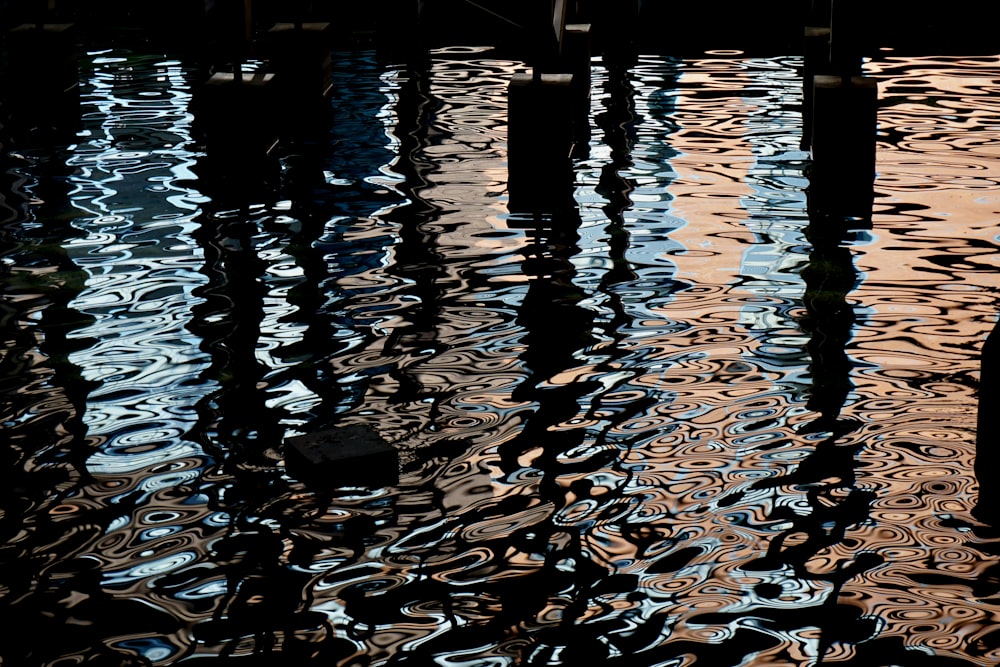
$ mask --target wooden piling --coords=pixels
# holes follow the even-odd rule
[[[639,0],[593,0],[589,11],[593,17],[591,22],[595,27],[595,41],[597,51],[608,58],[631,60],[634,56],[634,50],[637,33],[641,32],[639,20]]]
[[[391,62],[406,62],[423,57],[425,51],[424,38],[421,32],[424,28],[422,24],[423,2],[416,0],[382,0],[382,8],[376,15],[375,25],[376,33],[376,48],[380,60]]]
[[[215,72],[199,90],[196,121],[205,145],[207,172],[204,177],[216,191],[231,194],[241,192],[252,198],[262,195],[260,188],[272,179],[277,167],[277,151],[279,144],[278,106],[281,102],[276,75],[268,72],[245,72],[238,63],[234,72]]]
[[[865,11],[861,0],[830,0],[830,61],[833,73],[843,76],[856,76],[861,74],[863,57],[870,48],[869,39],[870,28],[865,18]]]
[[[217,67],[227,64],[246,61],[253,53],[254,33],[253,4],[251,0],[214,0],[207,8],[205,17],[207,57],[209,67]]]
[[[265,43],[262,50],[270,69],[277,75],[277,84],[281,102],[277,109],[282,135],[291,137],[310,132],[322,124],[329,114],[323,113],[329,109],[327,101],[332,92],[332,28],[329,22],[296,22],[292,23],[277,23],[268,30],[265,36]]]
[[[846,77],[831,75],[814,76],[813,97],[813,123],[811,144],[812,158],[810,170],[809,207],[818,217],[855,218],[866,226],[870,225],[874,188],[876,156],[877,104],[877,84],[873,78],[860,76]]]
[[[562,71],[572,74],[571,92],[572,96],[572,127],[575,157],[582,158],[588,154],[590,137],[590,102],[592,83],[591,61],[592,53],[591,24],[565,24],[563,43],[561,50]]]
[[[266,35],[267,47],[264,55],[274,70],[284,81],[283,85],[287,90],[293,87],[302,89],[303,93],[312,97],[329,97],[332,84],[331,57],[332,35],[331,23],[326,22],[295,22],[293,23],[277,23],[269,29]]]
[[[553,32],[557,43],[558,54],[561,58],[564,52],[564,47],[566,30],[567,8],[567,0],[553,0],[552,23]]]
[[[573,75],[568,73],[527,74],[513,75],[508,87],[508,206],[511,211],[535,211],[562,207],[568,197],[572,197],[571,153],[573,146]]]
[[[831,17],[831,0],[811,0],[807,9],[806,24],[812,26],[817,26],[829,28]]]
[[[802,132],[800,146],[804,151],[811,147],[813,120],[813,98],[814,78],[819,75],[831,74],[830,53],[830,28],[823,26],[805,26],[803,40],[802,106]]]
[[[590,23],[580,24],[571,23],[566,25],[561,49],[563,65],[562,70],[574,75],[574,87],[584,96],[589,97],[592,84],[591,64],[592,54],[592,27]]]
[[[571,14],[568,0],[554,0],[548,22],[541,20],[543,13],[536,17],[530,32],[533,42],[532,74],[516,74],[508,86],[508,179],[509,208],[512,213],[562,211],[572,197],[572,159],[575,147],[583,147],[576,155],[586,152],[590,136],[589,106],[591,77],[591,24],[566,23]]]
[[[68,23],[37,23],[20,25],[7,32],[7,70],[5,98],[10,111],[10,123],[15,134],[39,132],[43,134],[73,132],[78,128],[80,119],[80,100],[75,25]]]

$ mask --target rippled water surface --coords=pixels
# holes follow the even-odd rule
[[[695,60],[645,56],[627,65],[594,59],[590,142],[575,152],[575,210],[537,219],[508,213],[506,86],[525,65],[476,48],[435,51],[427,68],[392,66],[365,52],[335,54],[331,127],[282,151],[282,177],[273,191],[253,191],[246,206],[227,205],[210,187],[196,125],[197,70],[179,59],[116,51],[91,52],[84,61],[82,132],[63,148],[15,147],[3,164],[0,390],[4,438],[0,662],[16,666],[201,664],[224,655],[244,664],[379,666],[627,665],[631,666],[996,665],[1000,660],[1000,532],[972,515],[981,482],[974,473],[979,351],[1000,310],[996,222],[1000,211],[1000,59],[885,56],[865,67],[880,83],[877,179],[871,229],[851,229],[839,244],[819,241],[807,208],[809,154],[801,148],[801,59],[716,53]],[[352,425],[373,429],[399,452],[399,482],[382,487],[306,484],[285,467],[286,438]]]

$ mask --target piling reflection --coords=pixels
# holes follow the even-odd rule
[[[602,168],[597,190],[607,201],[603,209],[609,221],[606,231],[609,237],[609,256],[613,263],[613,268],[605,274],[604,283],[611,284],[633,280],[638,276],[627,263],[626,253],[629,247],[629,232],[625,222],[624,213],[632,203],[628,195],[635,189],[635,184],[621,174],[632,165],[631,148],[635,141],[635,126],[638,120],[635,114],[634,91],[628,77],[628,62],[623,62],[618,58],[612,57],[606,59],[607,74],[602,112],[595,115],[594,123],[603,131],[602,141],[611,151],[610,160]]]
[[[95,385],[81,376],[80,368],[72,362],[71,355],[87,348],[93,341],[74,333],[93,323],[94,319],[70,305],[82,289],[85,275],[60,244],[77,234],[72,225],[73,213],[67,214],[72,168],[66,165],[66,153],[59,151],[44,159],[33,159],[7,153],[3,158],[8,168],[5,173],[3,238],[5,261],[4,281],[5,329],[14,344],[5,346],[4,363],[7,368],[8,399],[14,406],[23,403],[25,398],[36,394],[35,383],[49,383],[64,393],[66,404],[49,417],[62,413],[52,428],[62,436],[58,451],[74,473],[86,479],[87,428],[84,421],[88,393]],[[23,415],[10,425],[24,420]]]
[[[433,174],[437,167],[428,152],[431,145],[428,134],[433,125],[433,116],[443,104],[431,94],[429,80],[432,75],[427,62],[413,62],[401,72],[401,82],[395,109],[398,120],[394,132],[399,141],[398,156],[392,170],[403,178],[397,189],[407,202],[389,211],[383,218],[397,224],[399,239],[394,251],[394,262],[388,273],[411,285],[404,293],[404,299],[414,304],[398,315],[407,322],[395,327],[385,341],[383,353],[386,357],[405,357],[414,361],[400,364],[391,374],[398,387],[392,403],[430,402],[427,428],[436,428],[436,405],[449,395],[422,386],[419,372],[413,372],[421,357],[436,357],[448,348],[439,339],[438,328],[442,323],[440,300],[447,290],[438,283],[447,279],[444,255],[438,246],[441,227],[438,223],[444,208],[424,197],[421,192],[433,187]]]
[[[199,423],[193,431],[201,434],[197,439],[209,451],[219,446],[228,458],[237,458],[251,465],[266,464],[266,449],[281,438],[278,414],[267,405],[267,369],[255,355],[260,342],[265,290],[261,281],[267,264],[259,257],[256,242],[263,216],[253,216],[249,209],[225,213],[203,212],[200,229],[195,237],[204,251],[206,283],[193,294],[200,300],[192,309],[192,318],[187,328],[202,340],[202,349],[213,361],[202,372],[201,381],[207,384],[217,384],[220,389],[207,395],[199,404]]]
[[[854,386],[850,376],[853,364],[846,351],[856,320],[853,307],[847,301],[847,296],[856,286],[858,278],[850,248],[825,232],[817,230],[810,237],[812,244],[808,265],[802,271],[807,288],[802,298],[807,312],[800,325],[810,335],[807,347],[811,360],[810,369],[812,377],[811,392],[807,407],[820,415],[818,420],[809,426],[810,430],[844,432],[852,430],[857,425],[847,420],[837,420]],[[819,221],[821,226],[828,221]]]
[[[86,512],[89,501],[77,496],[81,490],[94,497],[100,496],[101,486],[88,467],[87,460],[105,440],[88,432],[87,419],[88,396],[99,384],[86,377],[72,356],[91,347],[94,340],[83,333],[96,319],[73,306],[84,287],[85,273],[63,247],[80,235],[72,223],[79,214],[69,204],[74,168],[68,164],[69,151],[53,147],[48,154],[3,154],[3,221],[0,229],[3,311],[0,330],[5,345],[0,367],[0,402],[4,407],[2,427],[5,447],[3,518],[0,524],[6,548],[3,584],[7,601],[1,617],[12,633],[3,655],[13,661],[46,663],[72,656],[129,659],[128,655],[101,644],[83,626],[66,627],[71,619],[95,620],[105,613],[129,612],[132,603],[117,604],[102,587],[98,560],[84,557],[38,559],[37,554],[52,554],[66,546],[71,554],[76,547],[100,536],[114,521],[116,512]],[[51,638],[42,648],[33,639],[40,631]],[[137,602],[131,613],[148,620],[154,614],[143,614]]]

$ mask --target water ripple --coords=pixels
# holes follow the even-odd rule
[[[594,60],[590,145],[574,153],[575,215],[526,222],[506,211],[506,85],[525,65],[472,47],[433,53],[427,63],[382,63],[374,53],[335,53],[329,135],[282,156],[285,187],[277,202],[231,209],[199,190],[199,148],[192,139],[194,70],[185,62],[114,51],[91,54],[83,90],[83,131],[61,161],[26,152],[3,172],[0,394],[10,449],[0,516],[5,546],[0,608],[12,635],[0,659],[51,665],[96,660],[172,666],[216,657],[308,659],[343,665],[466,664],[796,664],[994,664],[1000,645],[993,623],[998,600],[996,535],[969,515],[981,482],[973,474],[979,343],[996,318],[995,196],[998,75],[994,58],[879,58],[864,65],[880,86],[875,225],[831,249],[816,240],[806,204],[808,155],[799,149],[800,58],[720,53],[691,60],[643,55],[628,69],[611,58]],[[393,486],[320,488],[285,466],[283,437],[346,426],[366,427],[396,449],[401,475]],[[43,647],[29,640],[28,626],[53,638]]]

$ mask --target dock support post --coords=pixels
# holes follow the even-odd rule
[[[877,84],[873,78],[860,76],[817,75],[814,79],[812,145],[812,160],[809,191],[809,207],[821,217],[850,218],[859,220],[865,228],[870,226],[873,199],[876,159],[877,99]]]
[[[423,0],[386,0],[376,17],[376,48],[380,60],[394,62],[406,62],[423,57],[425,49],[422,31]]]
[[[590,100],[592,83],[591,62],[592,53],[591,24],[565,24],[564,39],[562,49],[563,72],[569,72],[572,76],[572,121],[573,125],[574,155],[584,158],[588,153],[590,137]]]
[[[869,46],[868,41],[870,29],[864,18],[865,13],[861,5],[861,0],[830,0],[830,61],[833,72],[844,76],[855,76],[861,74],[863,57]]]
[[[251,55],[253,43],[254,25],[251,0],[214,0],[210,3],[206,3],[205,17],[207,54],[205,66],[210,69],[232,62],[233,60],[244,61]]]
[[[814,80],[817,75],[831,74],[830,55],[830,27],[812,26],[806,26],[804,30],[803,47],[802,100],[802,132],[800,146],[803,150],[808,150],[811,146],[813,123],[813,101]]]
[[[271,192],[277,176],[277,150],[279,142],[278,112],[280,101],[279,80],[274,73],[262,71],[245,71],[244,66],[252,41],[251,0],[217,0],[210,15],[220,49],[214,53],[212,71],[192,102],[195,109],[195,129],[204,142],[206,156],[203,162],[207,170],[203,177],[215,198],[242,204]],[[225,67],[231,63],[232,72]]]
[[[530,24],[533,53],[531,74],[514,74],[508,87],[508,186],[510,212],[536,212],[562,210],[572,201],[572,159],[577,145],[585,149],[589,142],[589,117],[591,41],[589,24],[567,24],[567,16],[571,14],[567,0],[554,0],[551,13],[539,11]]]
[[[238,62],[234,72],[217,72],[210,77],[200,92],[200,108],[197,115],[206,147],[206,164],[210,172],[205,177],[214,187],[221,199],[241,193],[255,198],[266,190],[277,169],[277,152],[279,137],[276,108],[279,103],[279,91],[276,84],[276,74],[263,72],[244,72]]]
[[[572,75],[567,73],[524,74],[513,75],[508,88],[508,186],[510,211],[526,211],[559,208],[572,196],[571,152],[573,145],[573,102]]]
[[[326,22],[295,22],[291,23],[277,23],[267,32],[265,55],[278,80],[277,86],[282,102],[278,108],[283,134],[292,136],[307,132],[321,124],[326,101],[332,93],[331,46],[331,24]]]
[[[1000,321],[986,338],[981,351],[981,369],[978,396],[978,410],[975,452],[974,473],[979,485],[978,497],[972,513],[977,519],[993,526],[1000,526],[1000,485],[994,484],[1000,462]]]
[[[10,107],[10,122],[15,134],[37,132],[43,134],[75,132],[80,122],[80,100],[76,46],[75,25],[68,23],[38,23],[20,25],[7,32],[7,88],[5,97]]]
[[[634,42],[640,26],[639,22],[640,4],[638,0],[594,0],[590,9],[593,16],[592,22],[596,30],[595,37],[598,51],[605,56],[616,60],[633,61],[635,46]]]

